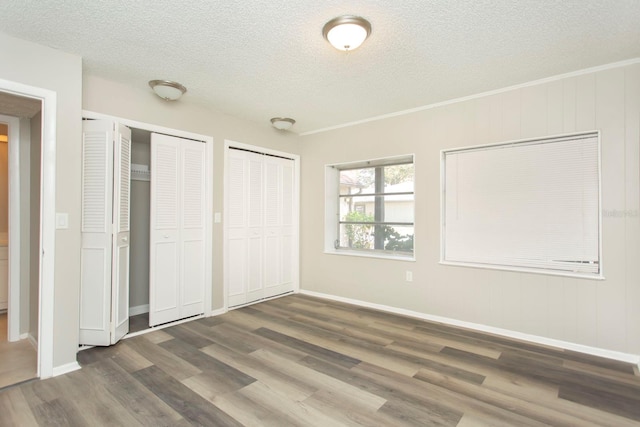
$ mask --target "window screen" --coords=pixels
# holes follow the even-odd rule
[[[443,204],[442,225],[442,258],[443,262],[493,266],[500,268],[522,268],[542,271],[595,276],[600,276],[600,205],[599,142],[597,133],[577,135],[455,150],[442,151]]]

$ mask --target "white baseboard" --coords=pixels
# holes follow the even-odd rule
[[[469,329],[493,334],[534,343],[578,352],[633,364],[640,366],[640,355],[631,354],[593,347],[519,332],[450,318],[422,313],[404,309],[347,298],[312,291],[300,290],[300,294],[341,302],[420,319]]]
[[[145,305],[134,306],[129,308],[129,316],[133,316],[149,312],[149,304],[143,304]]]
[[[216,316],[224,314],[228,312],[228,310],[224,308],[220,308],[220,309],[213,310],[208,313],[207,317]]]
[[[38,342],[36,338],[30,333],[28,335],[27,333],[27,338],[32,346],[36,349],[37,352],[38,348]]]
[[[56,367],[53,368],[52,375],[54,377],[72,372],[81,369],[81,367],[77,362],[73,362],[67,364]]]

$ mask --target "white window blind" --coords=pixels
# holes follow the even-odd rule
[[[577,135],[455,150],[442,151],[443,181],[442,262],[490,266],[592,276],[600,276],[600,212],[599,145],[597,132]]]

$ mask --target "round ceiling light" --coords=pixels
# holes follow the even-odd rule
[[[287,118],[275,117],[271,119],[272,126],[277,129],[285,131],[290,129],[295,123],[295,120],[291,118]]]
[[[173,81],[163,80],[149,80],[149,85],[154,91],[158,96],[168,101],[174,101],[179,99],[187,90],[182,84]]]
[[[358,47],[367,39],[371,32],[371,24],[365,19],[361,17],[349,15],[345,15],[333,19],[326,23],[323,28],[323,36],[337,49],[344,51],[354,50]]]

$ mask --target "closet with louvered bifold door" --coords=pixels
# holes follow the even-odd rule
[[[205,143],[161,134],[151,133],[151,152],[150,259],[149,325],[153,326],[204,313],[205,256]]]
[[[229,307],[238,306],[294,291],[297,268],[297,239],[295,214],[297,207],[295,193],[296,184],[294,160],[286,158],[229,147],[227,154],[227,201],[228,205],[227,218],[227,250],[225,279],[227,283],[227,302]]]

